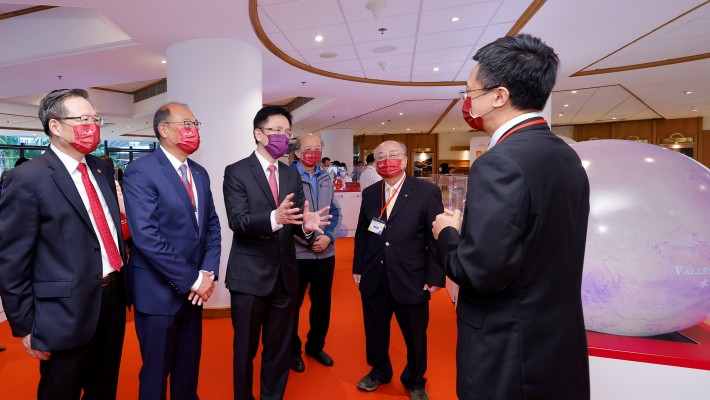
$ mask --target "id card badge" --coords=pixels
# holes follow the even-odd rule
[[[386,225],[384,220],[381,219],[374,216],[368,228],[368,231],[372,232],[378,235],[381,235]]]

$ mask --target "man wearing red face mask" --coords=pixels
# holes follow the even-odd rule
[[[541,400],[581,400],[590,398],[587,347],[581,300],[581,286],[589,207],[589,183],[581,162],[574,150],[551,132],[547,123],[540,115],[555,83],[559,60],[554,50],[535,37],[521,33],[514,37],[503,37],[481,48],[472,59],[478,62],[467,81],[464,114],[468,116],[472,127],[486,132],[492,137],[489,150],[474,161],[470,171],[464,212],[448,210],[437,216],[433,228],[442,262],[449,277],[460,285],[458,297],[457,394],[460,399]]]
[[[133,240],[132,253],[127,271],[129,294],[135,306],[135,323],[143,364],[139,374],[139,399],[160,399],[166,397],[168,375],[170,378],[170,399],[197,399],[198,374],[201,351],[202,327],[202,306],[213,293],[218,272],[221,248],[221,231],[210,188],[210,180],[206,170],[188,157],[199,148],[200,140],[199,129],[200,123],[185,104],[169,103],[158,109],[153,118],[153,128],[160,145],[154,152],[134,161],[126,168],[123,183],[126,213]]]
[[[385,141],[375,149],[376,169],[384,180],[367,187],[362,193],[362,202],[356,231],[353,267],[353,278],[361,293],[365,329],[367,361],[372,368],[357,384],[358,389],[370,392],[392,379],[393,371],[388,352],[392,314],[396,316],[407,347],[407,363],[400,377],[412,400],[429,399],[425,390],[427,361],[427,345],[426,334],[429,317],[428,302],[432,293],[445,285],[445,276],[435,252],[435,244],[430,227],[436,215],[443,211],[441,192],[436,185],[410,176],[404,172],[407,162],[407,150],[403,144],[393,141]]]
[[[299,162],[292,166],[301,177],[305,199],[315,208],[320,209],[329,206],[330,224],[323,229],[323,234],[315,232],[312,244],[298,236],[294,238],[299,275],[298,308],[302,306],[306,290],[309,286],[310,311],[309,318],[310,327],[305,345],[305,353],[323,365],[333,366],[333,359],[323,350],[330,320],[331,302],[331,293],[335,263],[335,249],[334,244],[341,220],[341,208],[335,196],[333,184],[328,172],[319,168],[322,155],[322,143],[319,136],[307,133],[296,140],[294,147]],[[303,372],[306,368],[300,353],[302,343],[298,334],[299,314],[297,309],[293,331],[291,369],[297,372]]]
[[[49,93],[39,104],[39,118],[51,143],[45,153],[10,171],[5,180],[0,206],[0,294],[13,335],[20,338],[27,354],[39,360],[40,378],[37,399],[79,400],[83,390],[84,398],[115,399],[125,327],[126,299],[123,278],[124,257],[116,192],[110,165],[89,153],[95,150],[100,140],[100,126],[104,123],[88,100],[87,92],[80,89],[61,89]]]

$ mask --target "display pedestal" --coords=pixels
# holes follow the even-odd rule
[[[342,217],[341,224],[339,228],[338,237],[354,237],[357,226],[361,202],[361,194],[359,189],[354,190],[347,187],[343,190],[335,190],[335,196],[340,205]]]
[[[590,361],[591,395],[593,400],[628,400],[632,399],[655,400],[681,399],[686,400],[706,400],[710,398],[710,326],[703,323],[678,332],[695,343],[685,343],[646,338],[630,337],[587,332]]]

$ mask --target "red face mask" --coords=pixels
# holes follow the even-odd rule
[[[80,124],[73,126],[74,136],[74,140],[68,144],[83,155],[88,154],[96,150],[100,141],[100,126],[94,123],[93,124],[87,125]]]
[[[302,155],[301,162],[308,167],[313,167],[321,161],[322,157],[322,151],[317,150],[315,151],[302,151]]]
[[[377,161],[376,166],[376,170],[378,174],[384,178],[391,178],[396,176],[402,172],[401,159],[386,159],[381,161]]]
[[[471,109],[471,98],[467,96],[463,103],[462,110],[463,117],[466,122],[471,128],[482,131],[483,129],[482,122],[483,122],[481,117],[476,118],[472,117],[470,113]]]
[[[188,155],[193,153],[199,148],[200,144],[200,139],[199,130],[196,128],[188,129],[183,127],[179,129],[180,138],[179,141],[176,145],[177,147]]]

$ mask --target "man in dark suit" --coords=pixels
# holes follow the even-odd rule
[[[589,399],[588,356],[580,293],[589,208],[589,183],[580,159],[570,147],[552,133],[547,123],[540,115],[554,85],[559,61],[553,50],[538,39],[521,33],[514,37],[504,37],[480,49],[473,58],[479,63],[471,72],[464,94],[464,113],[471,126],[492,135],[489,151],[474,161],[470,172],[464,212],[447,210],[437,218],[433,227],[442,261],[450,278],[460,285],[458,300],[457,392],[460,399],[541,400]]]
[[[250,156],[226,167],[224,179],[224,197],[230,227],[234,234],[227,270],[226,285],[231,295],[231,310],[234,332],[234,400],[254,399],[252,390],[253,360],[256,355],[260,334],[263,329],[263,342],[260,399],[281,399],[285,390],[289,371],[291,351],[290,341],[297,308],[298,274],[294,244],[294,234],[311,242],[314,230],[323,233],[319,226],[328,225],[328,206],[311,213],[308,202],[304,200],[303,187],[298,172],[277,160],[287,152],[292,120],[290,113],[280,106],[266,106],[255,115],[253,132],[257,148]]]
[[[50,141],[50,146],[43,154],[9,172],[6,178],[0,204],[0,294],[14,336],[21,337],[24,348],[31,357],[40,359],[40,376],[38,399],[79,399],[83,392],[83,399],[115,399],[125,327],[126,301],[122,274],[123,254],[118,205],[110,165],[89,153],[96,149],[100,140],[100,126],[104,123],[89,101],[87,92],[81,89],[61,89],[49,93],[39,104],[39,118]]]
[[[393,141],[385,141],[375,149],[377,171],[383,178],[382,182],[371,185],[362,192],[362,202],[356,231],[353,267],[353,278],[361,293],[365,329],[367,362],[373,369],[357,383],[358,389],[369,392],[377,389],[380,384],[389,382],[394,374],[388,353],[390,337],[390,323],[394,312],[407,346],[407,363],[400,377],[412,400],[429,399],[425,389],[426,380],[424,376],[427,366],[427,347],[426,332],[428,325],[430,295],[445,284],[445,274],[435,254],[435,244],[430,227],[436,215],[443,211],[441,192],[436,185],[407,175],[404,170],[407,164],[407,150],[403,144]]]
[[[204,168],[187,157],[199,148],[199,123],[186,105],[177,103],[167,103],[154,114],[153,129],[161,145],[153,152],[132,162],[126,169],[123,184],[127,215],[133,240],[133,250],[127,271],[129,293],[135,307],[135,322],[143,363],[139,376],[140,380],[139,399],[166,399],[167,379],[170,375],[170,399],[198,399],[197,392],[202,333],[202,304],[208,300],[213,291],[219,267],[221,244],[220,226],[213,202],[208,174]]]

